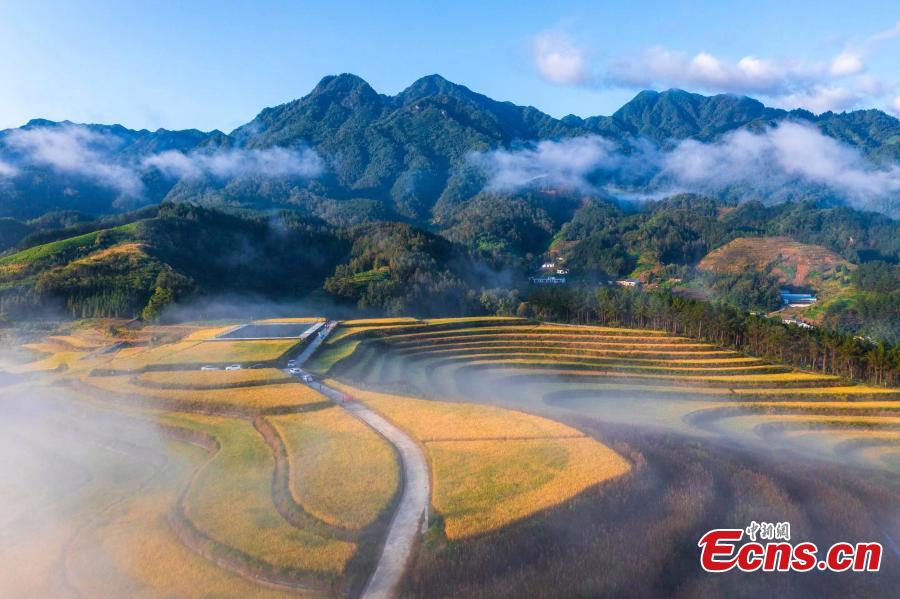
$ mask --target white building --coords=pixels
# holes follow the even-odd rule
[[[623,279],[621,280],[617,280],[616,283],[621,286],[626,287],[638,287],[641,285],[641,281],[638,279]]]

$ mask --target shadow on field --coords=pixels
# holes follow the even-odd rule
[[[890,513],[896,513],[898,480],[885,472],[850,470],[831,463],[802,463],[669,433],[650,433],[626,426],[609,427],[592,419],[573,417],[566,421],[604,441],[632,461],[634,469],[628,476],[584,493],[572,501],[488,536],[450,543],[437,531],[430,532],[403,582],[402,597],[503,597],[624,596],[645,597],[772,596],[847,597],[890,596],[900,584],[900,561],[885,533],[897,538],[899,531],[885,529]],[[697,540],[711,528],[743,528],[751,521],[790,521],[793,542],[814,541],[821,550],[838,541],[877,541],[885,545],[881,573],[746,573],[707,574],[700,567]]]

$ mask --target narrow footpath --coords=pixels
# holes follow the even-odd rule
[[[392,518],[381,555],[361,595],[365,599],[386,599],[392,597],[411,555],[416,536],[425,524],[430,493],[430,482],[427,463],[419,446],[407,434],[358,401],[345,401],[345,394],[318,381],[306,384],[319,391],[372,428],[392,444],[401,460],[402,478],[402,495]],[[300,369],[337,324],[328,323],[295,360]],[[304,372],[297,377],[303,381]]]

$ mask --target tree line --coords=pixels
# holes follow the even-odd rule
[[[705,302],[679,296],[669,291],[658,289],[650,291],[606,286],[598,287],[536,288],[516,310],[519,315],[579,324],[596,324],[658,329],[678,335],[683,335],[787,365],[882,385],[900,385],[900,347],[888,343],[817,328],[809,329],[784,324],[778,320],[748,313],[725,304]]]

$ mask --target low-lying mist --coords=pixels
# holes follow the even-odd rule
[[[43,375],[0,377],[0,595],[7,597],[73,597],[96,592],[108,596],[129,594],[131,587],[115,573],[140,553],[141,538],[124,523],[131,516],[131,505],[164,491],[175,464],[183,462],[183,457],[173,452],[153,421],[145,417],[104,408],[100,397],[90,398],[57,384],[52,386]],[[121,553],[111,551],[104,543],[111,530],[123,541]]]

